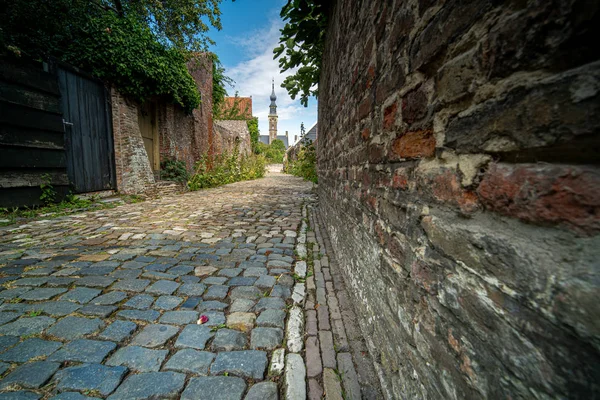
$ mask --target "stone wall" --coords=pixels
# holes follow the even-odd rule
[[[138,104],[122,96],[113,86],[111,90],[112,116],[115,158],[117,191],[126,194],[138,194],[145,193],[155,182],[151,166],[144,145],[138,122]]]
[[[250,135],[246,120],[213,120],[213,147],[215,154],[219,154],[234,151],[236,140],[239,144],[239,154],[250,154],[251,150],[251,144]]]
[[[598,167],[600,114],[600,56],[595,42],[600,26],[597,3],[572,0],[540,2],[446,1],[411,0],[379,1],[339,0],[332,5],[319,89],[319,200],[336,253],[360,314],[358,320],[372,353],[388,398],[467,399],[494,398],[593,398],[600,395],[600,310],[597,298],[600,289],[600,172]]]
[[[196,58],[188,63],[188,69],[195,81],[202,98],[202,102],[199,107],[195,109],[191,115],[187,115],[181,107],[173,104],[161,103],[158,108],[158,126],[160,142],[160,152],[161,160],[174,159],[186,162],[188,170],[192,170],[195,162],[199,159],[201,155],[213,152],[212,113],[212,58],[200,53]]]

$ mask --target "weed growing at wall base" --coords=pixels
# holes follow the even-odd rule
[[[263,177],[266,171],[266,160],[264,156],[252,154],[248,155],[239,155],[239,148],[237,145],[231,153],[226,153],[211,157],[207,155],[202,156],[196,164],[194,173],[188,182],[188,186],[190,190],[194,191],[205,188],[215,187],[235,182],[246,180],[251,180]]]
[[[305,146],[302,146],[298,153],[297,158],[288,165],[285,166],[285,171],[293,175],[301,177],[316,184],[318,181],[318,177],[316,167],[316,150],[314,144],[312,143]]]

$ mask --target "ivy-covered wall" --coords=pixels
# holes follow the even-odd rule
[[[600,135],[600,54],[597,42],[600,26],[598,3],[575,0],[555,1],[446,1],[406,0],[384,1],[339,0],[332,6],[319,86],[319,201],[335,251],[359,313],[357,318],[372,353],[388,399],[504,399],[595,398],[600,396],[600,234]]]

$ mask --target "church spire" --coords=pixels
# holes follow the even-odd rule
[[[275,94],[274,87],[274,79],[272,79],[272,92],[270,96],[271,103],[270,104],[270,114],[276,115],[276,100],[277,98]]]
[[[270,104],[270,109],[268,117],[269,123],[269,145],[277,138],[277,120],[278,118],[276,108],[277,108],[276,103],[277,98],[275,94],[274,87],[274,79],[272,79],[272,92],[270,96],[271,103]]]

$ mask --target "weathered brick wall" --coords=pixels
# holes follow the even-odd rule
[[[251,151],[251,145],[250,134],[248,129],[246,120],[214,120],[213,125],[213,146],[215,154],[228,153],[233,152],[237,140],[238,143],[238,148],[239,154],[249,154]]]
[[[158,108],[158,126],[160,142],[160,152],[161,160],[174,159],[186,162],[188,170],[192,170],[195,162],[203,155],[213,151],[212,146],[212,58],[207,55],[199,54],[196,58],[188,63],[188,69],[195,81],[202,98],[202,102],[199,107],[195,109],[191,115],[187,115],[181,107],[171,104],[161,103]]]
[[[123,96],[113,87],[111,91],[112,116],[116,173],[117,191],[126,194],[140,194],[145,192],[154,185],[155,181],[150,163],[145,149],[138,122],[138,104]]]
[[[378,1],[338,0],[332,7],[319,89],[319,182],[320,202],[332,241],[359,311],[359,322],[376,361],[388,397],[441,399],[518,398],[593,398],[600,395],[600,301],[600,172],[598,167],[600,115],[600,58],[596,41],[599,32],[598,3],[572,0],[539,2],[447,1],[412,0]]]

